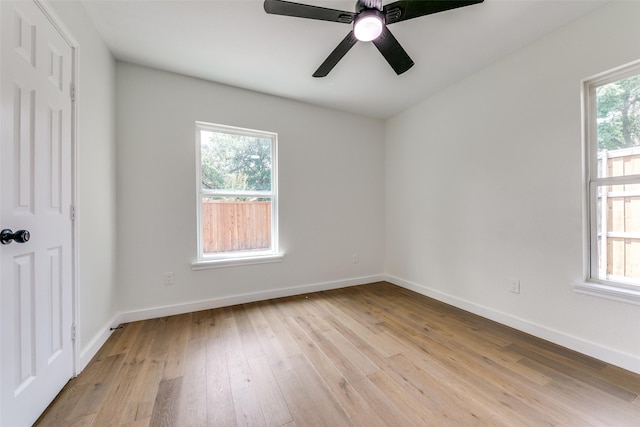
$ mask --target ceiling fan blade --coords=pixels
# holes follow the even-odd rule
[[[411,68],[415,64],[409,56],[386,26],[384,26],[383,31],[380,36],[372,41],[377,48],[397,74],[399,75]]]
[[[483,2],[485,0],[401,0],[385,5],[383,8],[386,24],[390,24],[422,16],[445,11],[452,9],[463,7]]]
[[[356,38],[353,29],[338,45],[314,73],[312,77],[325,77],[354,45],[355,45],[358,40]]]
[[[272,14],[296,17],[320,20],[344,23],[352,23],[356,13],[320,7],[311,5],[296,3],[280,0],[265,0],[264,4],[264,8],[267,13]]]

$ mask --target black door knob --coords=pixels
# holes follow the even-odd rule
[[[15,240],[18,243],[24,243],[30,240],[30,235],[29,231],[25,230],[19,230],[14,233],[11,229],[3,229],[0,233],[0,242],[3,244],[8,244]]]

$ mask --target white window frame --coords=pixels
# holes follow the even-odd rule
[[[196,209],[197,221],[197,259],[191,263],[192,270],[199,270],[204,269],[276,262],[282,261],[284,255],[279,252],[278,225],[278,152],[277,145],[278,137],[277,133],[197,121],[195,125],[196,153],[196,194],[197,204]],[[271,139],[271,191],[253,191],[207,190],[202,188],[201,175],[201,131],[207,131]],[[230,252],[208,255],[203,252],[202,217],[202,201],[204,197],[215,197],[215,196],[271,198],[271,248],[264,250]]]
[[[586,220],[585,235],[585,280],[574,283],[574,289],[579,292],[624,302],[640,305],[640,285],[631,283],[625,283],[624,278],[612,278],[605,280],[599,278],[598,267],[597,210],[598,188],[602,186],[630,184],[640,184],[640,175],[609,177],[598,177],[597,132],[597,121],[596,88],[620,80],[640,74],[640,61],[632,63],[609,71],[584,81],[582,90],[583,110],[583,144],[585,195],[585,216]]]

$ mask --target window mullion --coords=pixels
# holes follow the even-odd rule
[[[273,192],[271,191],[258,192],[242,191],[220,190],[203,189],[199,192],[203,196],[218,197],[249,197],[262,198],[273,197]]]
[[[636,184],[640,183],[640,174],[636,175],[630,175],[610,177],[604,177],[594,178],[590,181],[600,186],[606,186],[623,185]]]

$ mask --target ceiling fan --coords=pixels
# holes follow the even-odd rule
[[[353,23],[353,28],[314,73],[312,77],[325,77],[336,65],[347,52],[359,41],[371,41],[398,75],[402,74],[414,65],[413,61],[388,29],[387,25],[423,16],[483,2],[485,0],[401,0],[382,6],[382,0],[356,0],[356,12],[343,11],[316,6],[279,0],[265,0],[264,8],[267,13],[272,14],[328,21],[349,24]]]

